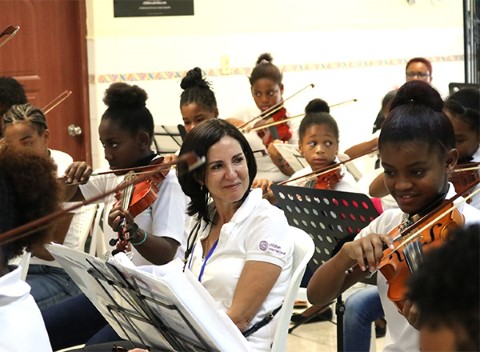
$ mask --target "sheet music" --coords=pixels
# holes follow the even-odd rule
[[[189,270],[182,272],[183,264],[178,260],[162,266],[128,267],[123,257],[107,263],[86,253],[76,251],[57,244],[49,244],[47,248],[122,338],[129,339],[137,343],[142,343],[152,347],[174,351],[169,334],[175,339],[173,345],[182,346],[189,350],[206,350],[251,351],[248,342],[224,311],[220,310],[216,302]],[[106,287],[108,294],[92,275],[87,272],[93,268],[91,264],[113,282],[119,281],[114,272],[117,270],[124,281],[137,290],[135,296],[141,299],[140,304],[136,305],[135,300],[125,296],[132,295],[132,290],[114,289],[115,285]],[[126,311],[108,310],[115,304],[121,307]]]
[[[295,172],[300,170],[308,166],[309,166],[305,158],[301,155],[297,145],[284,143],[286,144],[277,143],[275,146],[279,152],[288,163],[292,167]]]

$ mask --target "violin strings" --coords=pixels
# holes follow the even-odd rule
[[[448,209],[436,217],[428,223],[418,230],[412,234],[407,236],[397,247],[392,250],[388,255],[389,256],[393,254],[402,248],[421,234],[425,229],[430,227],[437,221],[444,216],[452,212],[459,207],[459,206],[467,201],[480,192],[480,188],[466,196],[461,201],[456,204],[454,204]],[[475,180],[470,186],[470,188],[474,186],[480,182]],[[382,257],[382,260],[386,259],[386,257]],[[411,227],[415,227],[414,223]],[[407,230],[408,232],[408,227]]]

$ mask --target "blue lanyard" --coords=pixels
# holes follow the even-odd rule
[[[204,270],[207,263],[207,262],[213,253],[218,243],[218,239],[217,239],[208,253],[203,262],[198,279],[200,283],[203,276]]]

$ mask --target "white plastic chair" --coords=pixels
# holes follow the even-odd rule
[[[85,243],[92,227],[93,221],[97,210],[98,204],[90,204],[89,205],[85,205],[75,211],[69,228],[63,244],[66,246],[83,252],[85,249]]]
[[[94,256],[96,255],[101,256],[106,250],[104,240],[104,234],[101,228],[100,223],[102,218],[105,204],[103,203],[99,203],[95,216],[92,227],[92,232],[90,245],[89,254]]]
[[[306,232],[296,227],[290,226],[289,236],[292,236],[294,241],[292,277],[289,285],[286,294],[282,307],[278,314],[279,314],[278,321],[272,345],[272,351],[286,351],[286,347],[288,331],[290,321],[295,299],[297,295],[300,284],[307,265],[313,255],[315,247],[312,239]]]
[[[21,267],[21,279],[25,281],[28,271],[31,255],[31,253],[29,252],[24,251],[23,254],[17,257],[13,258],[9,261],[9,265],[15,265]]]

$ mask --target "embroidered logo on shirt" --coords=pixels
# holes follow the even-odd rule
[[[268,242],[266,241],[261,241],[259,244],[259,249],[262,251],[266,251],[268,248]]]
[[[269,243],[266,241],[260,241],[259,245],[259,249],[264,252],[267,251],[281,255],[285,255],[286,254],[284,250],[283,252],[281,249],[281,246],[278,245],[273,243]]]

